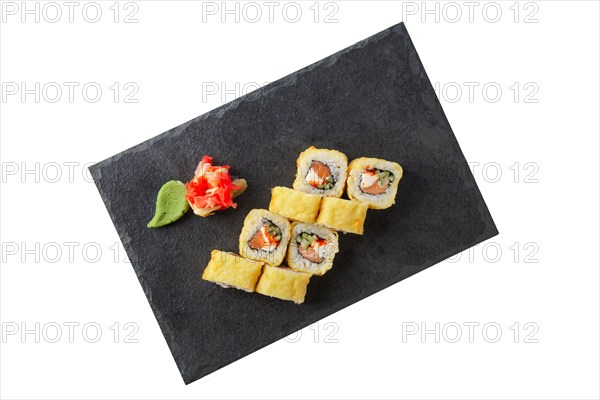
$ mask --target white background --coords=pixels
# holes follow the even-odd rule
[[[85,20],[95,19],[95,6],[77,5],[70,23],[68,6],[56,2],[63,18],[52,24],[58,7],[38,3],[39,14],[24,14],[21,2],[3,2],[0,48],[2,189],[1,194],[1,397],[6,398],[167,398],[259,397],[274,398],[326,397],[475,398],[599,398],[599,162],[599,6],[596,1],[572,2],[487,3],[383,2],[297,2],[302,14],[294,24],[296,6],[280,1],[269,22],[269,6],[258,2],[263,17],[253,24],[257,9],[238,2],[238,12],[221,21],[222,3],[138,1],[128,5],[98,2],[103,14],[96,24]],[[444,108],[501,234],[471,251],[440,264],[329,317],[287,341],[283,340],[185,387],[100,197],[84,166],[106,158],[235,98],[244,91],[277,79],[403,20],[432,81],[436,84]],[[21,98],[21,83],[33,91],[39,81],[39,103],[33,93]],[[92,103],[95,84],[103,90],[98,102]],[[76,82],[71,103],[66,82]],[[78,323],[70,341],[68,323]],[[62,87],[62,96],[55,104],[56,86]],[[124,23],[130,12],[138,22]],[[468,323],[477,323],[469,339]],[[103,332],[93,344],[96,326]],[[84,99],[82,86],[92,86]],[[458,326],[463,336],[455,340]]]

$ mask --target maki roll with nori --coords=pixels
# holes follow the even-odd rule
[[[347,184],[347,192],[350,199],[367,202],[370,209],[385,209],[390,207],[395,203],[395,199],[399,182],[403,174],[403,168],[397,163],[375,158],[367,158],[363,157],[354,160],[350,163]]]
[[[310,273],[316,275],[322,275],[332,268],[334,258],[339,249],[337,233],[325,227],[308,223],[292,223],[292,234],[288,249],[286,261],[291,268],[297,271]]]
[[[290,238],[291,232],[291,224],[285,217],[268,211],[263,209],[252,209],[246,217],[239,240],[239,252],[244,257],[250,259],[264,262],[271,265],[280,265],[283,261]]]
[[[297,160],[297,171],[296,178],[293,184],[293,188],[306,193],[329,197],[341,197],[345,187],[348,162],[346,155],[336,150],[318,149],[312,146],[300,154]]]

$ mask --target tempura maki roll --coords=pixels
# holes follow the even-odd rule
[[[239,252],[244,257],[250,259],[264,262],[271,265],[280,265],[283,261],[290,238],[291,232],[291,225],[289,221],[282,216],[263,209],[252,209],[246,217],[239,240]]]
[[[364,231],[364,223],[369,205],[367,202],[327,197],[322,199],[320,211],[316,223],[338,231],[353,233],[362,235]]]
[[[249,292],[253,292],[255,288],[262,271],[263,262],[245,259],[234,253],[217,250],[211,251],[211,259],[204,271],[202,277],[203,279],[217,284],[225,288],[232,287]]]
[[[312,146],[300,154],[297,160],[297,171],[296,178],[293,184],[293,188],[300,191],[311,194],[315,194],[327,197],[341,197],[343,193],[346,181],[348,162],[346,155],[336,150],[319,149]]]
[[[291,220],[305,222],[315,222],[318,214],[322,197],[283,187],[277,186],[272,189],[272,195],[269,207],[269,211],[279,214]]]
[[[297,222],[292,224],[292,234],[287,253],[287,263],[293,270],[310,273],[316,275],[322,275],[332,268],[334,258],[339,249],[337,233],[325,227],[308,223]]]
[[[295,271],[290,268],[266,265],[256,287],[256,292],[268,296],[274,297],[283,300],[292,301],[297,304],[303,303],[304,301],[311,274]]]
[[[399,182],[403,174],[403,168],[397,163],[375,158],[363,158],[354,159],[349,165],[349,171],[347,183],[347,192],[350,199],[367,202],[370,209],[385,209],[390,207],[395,203],[395,199]]]

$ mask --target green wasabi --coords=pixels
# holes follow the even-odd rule
[[[157,198],[155,215],[146,227],[151,228],[157,228],[171,223],[181,218],[188,210],[190,206],[185,197],[187,190],[185,184],[179,181],[171,180],[163,185],[159,191]]]

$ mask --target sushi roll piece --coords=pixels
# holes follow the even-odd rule
[[[292,301],[297,304],[303,303],[305,298],[306,293],[311,274],[295,271],[289,268],[266,265],[256,287],[256,292],[268,296],[274,297],[283,300]]]
[[[285,217],[268,211],[263,209],[253,209],[247,214],[239,239],[239,251],[242,256],[249,259],[260,261],[272,265],[280,265],[283,261],[290,238],[291,232],[291,224]]]
[[[288,246],[287,256],[286,260],[289,267],[297,271],[309,273],[320,276],[324,274],[332,267],[335,254],[339,252],[338,237],[338,233],[325,227],[308,223],[297,222],[292,224],[292,233],[290,242]]]
[[[256,261],[245,259],[236,254],[213,249],[211,253],[211,258],[202,275],[202,279],[215,283],[225,288],[232,287],[253,293],[262,271],[263,262]]]
[[[385,209],[390,207],[395,203],[395,199],[397,192],[398,184],[403,175],[403,168],[397,163],[375,158],[363,158],[354,159],[349,165],[349,170],[347,184],[347,192],[350,199],[367,202],[370,209]]]
[[[346,155],[336,150],[319,149],[312,146],[300,154],[297,160],[297,171],[296,178],[293,184],[293,188],[306,193],[319,195],[327,197],[341,197],[343,193],[346,181],[348,161]]]
[[[309,194],[295,190],[283,187],[275,187],[271,190],[272,195],[269,207],[269,211],[279,214],[291,220],[315,223],[320,208],[321,198],[320,196]]]
[[[367,202],[334,198],[322,198],[321,209],[318,217],[316,223],[330,228],[335,230],[363,235],[364,223],[369,205]]]

